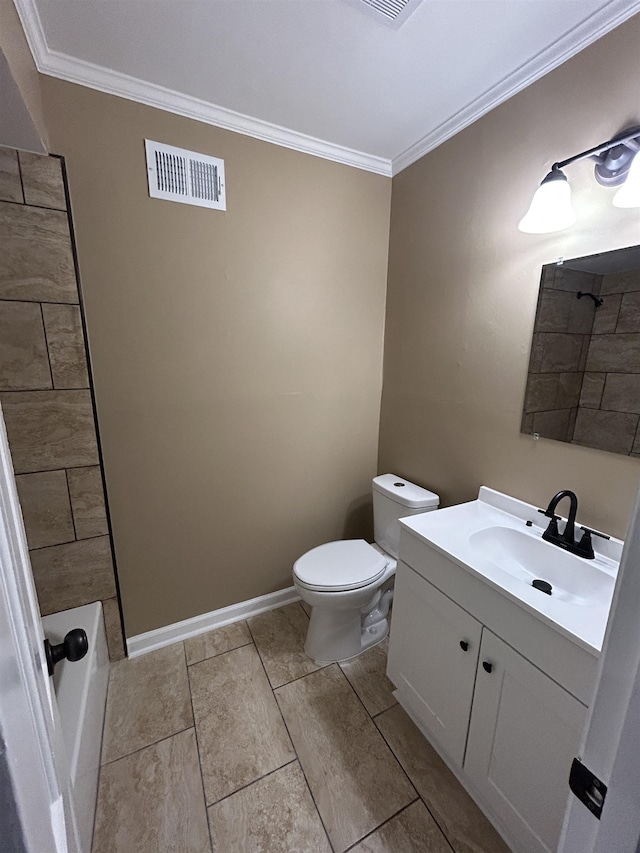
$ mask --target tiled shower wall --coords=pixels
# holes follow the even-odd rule
[[[79,300],[61,160],[0,148],[0,394],[26,530],[32,567],[42,615],[102,599],[111,659],[125,656],[117,599],[113,556],[108,527]]]

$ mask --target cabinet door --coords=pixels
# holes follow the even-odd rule
[[[405,704],[457,764],[462,765],[469,720],[482,627],[479,622],[403,563],[399,563],[396,575],[388,666],[388,675],[397,687],[399,702]]]
[[[510,838],[517,843],[516,849],[525,853],[550,853],[557,849],[569,788],[568,783],[570,767],[578,748],[587,710],[580,702],[485,628],[483,634],[464,769],[480,794],[506,827]]]

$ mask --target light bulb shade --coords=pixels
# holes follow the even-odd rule
[[[632,162],[624,184],[619,189],[613,199],[613,205],[619,208],[631,208],[640,207],[640,154],[636,154]]]
[[[549,233],[565,229],[576,222],[576,216],[571,203],[571,191],[566,177],[560,169],[556,168],[547,175],[538,188],[532,200],[528,211],[518,225],[519,230],[526,233]]]

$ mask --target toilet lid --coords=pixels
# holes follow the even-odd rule
[[[358,540],[342,540],[323,544],[302,555],[294,564],[294,574],[302,584],[320,590],[324,589],[336,591],[354,589],[371,583],[383,574],[387,564],[385,557],[363,539]]]

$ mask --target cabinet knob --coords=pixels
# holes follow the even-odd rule
[[[489,662],[485,661],[483,661],[482,665],[484,670],[488,673],[491,673],[493,669],[493,664]]]
[[[459,644],[461,649],[466,652],[468,650],[469,646],[469,645],[468,641],[462,640],[461,640]]]

